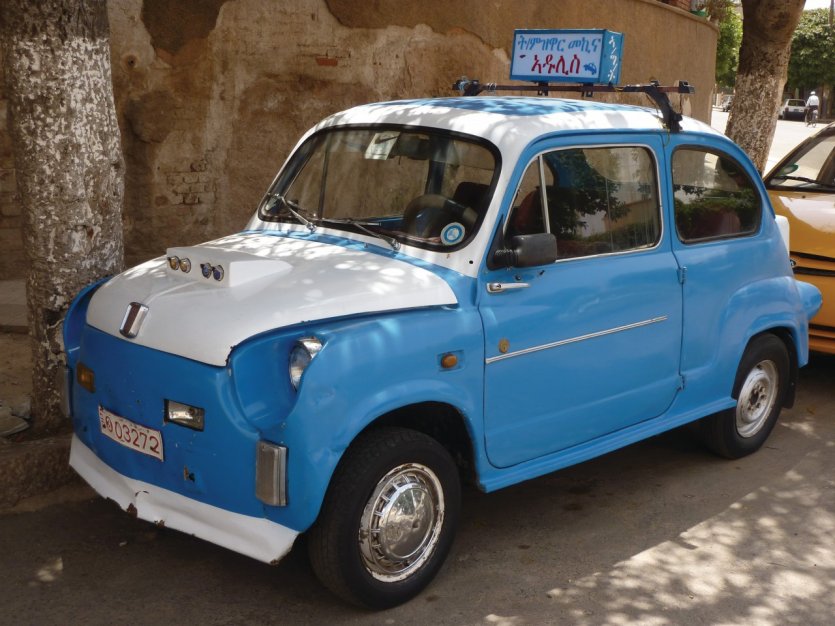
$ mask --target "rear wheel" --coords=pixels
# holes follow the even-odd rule
[[[758,450],[766,440],[778,419],[788,387],[788,379],[790,370],[788,353],[783,342],[774,335],[764,334],[753,339],[747,348],[740,362],[733,389],[733,396],[738,399],[736,407],[707,417],[702,421],[702,433],[707,446],[716,453],[727,458],[739,458]]]
[[[349,448],[331,483],[319,519],[309,533],[309,554],[313,569],[324,585],[345,600],[370,608],[387,608],[403,603],[418,594],[434,577],[443,563],[452,543],[460,507],[460,485],[456,466],[447,451],[435,440],[419,432],[397,428],[385,428],[363,435]]]

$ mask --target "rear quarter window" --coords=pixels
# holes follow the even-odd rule
[[[756,188],[740,164],[730,156],[697,148],[679,148],[674,152],[672,160],[672,178],[674,193],[675,217],[677,234],[683,243],[694,243],[703,241],[752,235],[759,229],[762,211],[761,200]]]

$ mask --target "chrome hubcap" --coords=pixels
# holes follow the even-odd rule
[[[761,362],[750,371],[741,388],[736,410],[736,427],[740,436],[747,438],[754,436],[762,428],[776,403],[779,384],[778,370],[774,362],[767,360]]]
[[[392,582],[405,579],[420,568],[432,554],[437,544],[444,518],[444,500],[441,484],[434,472],[427,467],[419,464],[404,464],[393,469],[380,480],[366,505],[361,518],[359,532],[359,541],[363,562],[367,570],[374,578],[387,582]]]

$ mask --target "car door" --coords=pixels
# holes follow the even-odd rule
[[[730,397],[738,355],[728,354],[728,350],[739,350],[738,342],[749,330],[752,311],[758,311],[759,299],[772,297],[771,292],[759,290],[772,281],[777,267],[786,265],[785,250],[773,245],[772,239],[780,237],[776,228],[765,228],[764,217],[774,222],[750,161],[746,167],[743,153],[735,146],[710,142],[696,143],[686,137],[673,137],[667,146],[671,168],[670,182],[674,199],[675,229],[671,237],[673,250],[686,275],[683,290],[687,322],[682,339],[682,372],[686,378],[688,395],[704,402]]]
[[[661,215],[658,155],[664,152],[653,136],[644,142],[541,147],[523,169],[504,229],[505,242],[515,235],[549,231],[557,237],[558,261],[534,268],[486,268],[480,286],[479,304],[485,330],[485,427],[487,455],[494,466],[505,467],[578,445],[664,413],[680,388],[679,368],[682,325],[682,291],[678,270]]]

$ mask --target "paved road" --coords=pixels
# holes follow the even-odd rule
[[[826,124],[819,124],[815,127],[807,127],[803,121],[787,120],[777,120],[777,126],[767,162],[766,173],[786,154],[804,139],[822,129]],[[712,112],[711,126],[720,132],[724,132],[729,114],[715,107]]]
[[[835,358],[818,358],[803,373],[796,407],[786,412],[764,450],[741,461],[725,461],[708,454],[684,428],[587,463],[492,494],[466,492],[462,526],[449,561],[431,588],[409,604],[380,614],[367,613],[342,604],[321,589],[310,571],[302,543],[277,567],[267,566],[188,536],[134,520],[111,504],[95,498],[60,504],[33,512],[0,516],[0,582],[3,586],[2,623],[85,624],[188,622],[198,624],[505,624],[663,624],[830,625],[835,614],[835,495]]]

